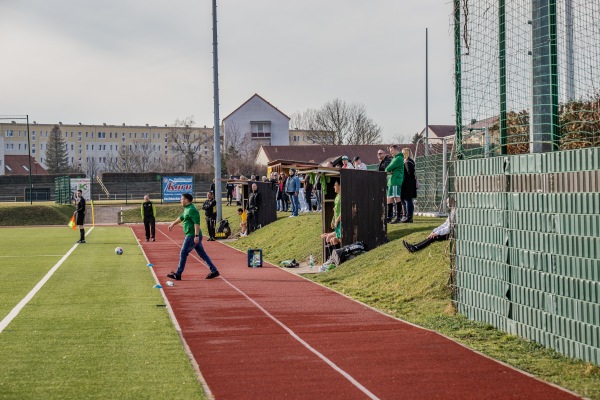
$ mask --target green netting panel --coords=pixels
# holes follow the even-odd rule
[[[461,137],[462,158],[475,158],[508,154],[519,154],[596,146],[600,145],[600,43],[600,5],[597,1],[549,0],[455,0],[457,29],[455,29],[457,83],[457,123]],[[506,146],[502,149],[502,136],[506,141]]]

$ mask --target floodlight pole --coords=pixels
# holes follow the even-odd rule
[[[28,149],[29,171],[29,186],[30,204],[32,205],[32,176],[31,155],[31,143],[30,138],[29,119],[27,114],[26,116],[27,133],[28,145]]]
[[[217,33],[217,25],[216,0],[212,0],[213,30],[213,72],[214,76],[213,80],[214,84],[214,171],[215,191],[214,196],[217,206],[217,221],[222,221],[222,202],[221,177],[220,135],[219,99],[218,78],[218,56]]]
[[[429,134],[428,121],[429,123],[428,98],[428,88],[429,84],[428,79],[428,28],[426,28],[426,41],[425,54],[425,91],[425,117],[426,121],[425,132],[425,156],[428,156],[429,148],[429,143],[428,138]]]

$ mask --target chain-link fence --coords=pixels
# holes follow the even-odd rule
[[[453,172],[453,160],[455,156],[455,145],[454,136],[443,138],[422,138],[417,142],[415,154],[416,174],[419,187],[417,191],[417,199],[415,199],[415,211],[418,215],[439,216],[447,215],[447,199],[449,191],[451,187]]]

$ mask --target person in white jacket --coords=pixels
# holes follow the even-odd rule
[[[426,239],[416,244],[411,244],[403,240],[403,244],[408,251],[412,253],[423,249],[427,247],[432,243],[438,241],[444,241],[449,239],[450,235],[451,224],[454,219],[454,209],[452,209],[445,222],[441,225],[433,229],[433,230]]]

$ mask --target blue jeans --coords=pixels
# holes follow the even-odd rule
[[[206,263],[209,267],[211,272],[217,272],[217,269],[204,249],[202,245],[202,236],[200,236],[200,240],[196,245],[194,242],[194,236],[186,236],[183,243],[180,254],[180,260],[176,274],[180,275],[183,273],[185,266],[187,258],[190,252],[195,249],[197,253]]]
[[[289,194],[289,195],[291,199],[292,207],[292,215],[297,216],[299,215],[299,209],[300,205],[298,195],[297,195],[294,193]]]
[[[414,209],[414,205],[413,198],[408,198],[410,199],[404,199],[405,206],[406,212],[407,215],[404,216],[407,218],[411,218],[413,217]]]

